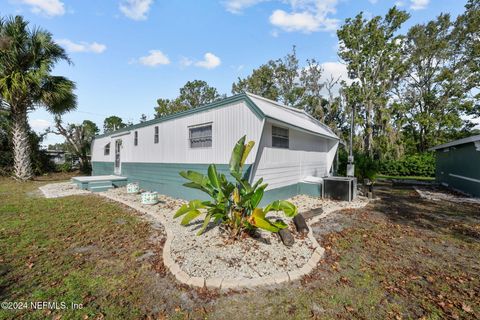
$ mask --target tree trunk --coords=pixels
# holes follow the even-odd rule
[[[85,174],[89,174],[91,173],[91,169],[89,161],[88,156],[84,155],[80,155],[79,159],[80,163],[80,171]]]
[[[366,124],[365,129],[366,127],[365,147],[365,152],[369,155],[367,156],[372,157],[372,143],[373,137],[372,116],[372,110],[371,103],[369,102],[367,103],[366,118]]]
[[[12,108],[12,117],[13,121],[12,130],[12,137],[14,156],[14,175],[16,179],[24,181],[31,179],[33,176],[33,172],[30,157],[31,153],[28,134],[27,115],[26,110],[17,110],[22,108]]]

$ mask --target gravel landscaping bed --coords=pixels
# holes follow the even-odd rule
[[[70,182],[64,182],[58,183],[49,184],[39,187],[41,191],[46,198],[55,198],[68,196],[75,195],[87,194],[91,194],[91,192],[87,190],[80,189],[74,184]]]
[[[240,241],[232,242],[221,226],[215,226],[212,222],[203,234],[198,237],[196,234],[202,223],[201,219],[194,220],[187,226],[180,225],[180,219],[173,219],[175,211],[187,201],[172,198],[164,195],[159,195],[159,202],[154,205],[142,205],[140,194],[127,194],[125,186],[98,193],[108,198],[125,204],[147,214],[149,219],[156,223],[163,224],[171,238],[169,249],[169,257],[189,278],[208,279],[227,279],[233,284],[247,280],[256,280],[267,277],[281,278],[281,275],[287,275],[286,281],[296,272],[307,265],[312,263],[312,257],[315,251],[321,249],[316,241],[311,235],[307,236],[296,233],[292,220],[281,216],[277,216],[289,224],[289,228],[295,240],[293,246],[288,247],[284,245],[278,235],[260,229],[256,238],[248,237]],[[359,197],[350,203],[317,198],[301,195],[288,199],[298,207],[299,214],[320,208],[324,210],[307,220],[310,225],[320,220],[334,211],[351,208],[359,208],[365,206],[368,202],[367,198]],[[47,198],[52,198],[80,194],[91,194],[91,192],[79,189],[73,184],[66,182],[46,185],[39,188]],[[268,214],[272,221],[278,217],[274,214]]]
[[[322,208],[323,212],[320,214],[312,217],[307,221],[310,225],[315,223],[327,216],[331,213],[335,211],[346,209],[356,209],[361,208],[367,205],[369,201],[369,199],[365,197],[359,196],[354,200],[350,202],[344,201],[334,201],[334,200],[318,198],[305,195],[297,195],[288,200],[297,206],[299,213],[303,213],[317,208]]]
[[[200,219],[195,220],[187,226],[180,226],[180,219],[174,220],[173,216],[175,212],[185,201],[171,198],[163,195],[159,195],[160,202],[155,205],[141,205],[140,195],[127,194],[125,188],[116,188],[103,193],[110,198],[119,200],[125,203],[129,203],[133,206],[140,207],[153,217],[160,220],[173,235],[171,246],[171,256],[181,269],[191,277],[242,279],[251,279],[269,276],[297,270],[302,267],[308,262],[318,245],[317,243],[312,242],[312,238],[303,236],[295,232],[295,228],[290,219],[283,219],[289,223],[289,227],[295,239],[294,246],[286,247],[281,241],[277,234],[259,230],[259,238],[253,238],[248,237],[241,241],[231,243],[221,227],[216,227],[211,224],[203,234],[197,237],[196,233],[202,224]],[[289,200],[298,206],[300,213],[319,207],[325,208],[322,217],[335,210],[363,206],[367,203],[365,199],[349,203],[324,200],[306,196],[297,196]],[[269,215],[274,219],[275,215]]]

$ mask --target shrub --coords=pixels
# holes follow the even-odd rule
[[[363,182],[365,178],[375,182],[378,171],[379,166],[378,162],[367,155],[362,153],[357,153],[355,156],[355,175],[359,181]]]
[[[360,152],[354,151],[355,176],[359,182],[363,182],[364,179],[367,178],[374,181],[378,172],[378,161],[372,159],[365,154]],[[346,175],[346,171],[348,159],[348,155],[347,151],[343,149],[339,149],[339,167],[338,174],[344,176]]]
[[[426,176],[430,177],[435,175],[435,158],[434,153],[424,153],[420,154],[409,155],[397,160],[381,161],[379,170],[382,174],[396,176]]]
[[[69,172],[73,170],[72,164],[71,163],[67,161],[62,164],[58,164],[57,167],[57,171],[62,172],[64,173]]]
[[[297,209],[291,202],[280,200],[275,201],[262,208],[258,207],[263,197],[267,184],[262,184],[262,178],[252,185],[243,177],[243,165],[255,142],[251,141],[246,144],[244,135],[236,144],[232,152],[229,165],[230,173],[235,182],[228,181],[225,175],[218,173],[215,165],[211,164],[208,168],[208,174],[204,175],[194,171],[181,171],[180,175],[190,181],[183,186],[201,190],[212,198],[208,201],[192,200],[187,205],[183,205],[175,214],[175,218],[183,216],[181,224],[186,226],[190,221],[205,213],[203,225],[197,234],[201,234],[212,219],[217,223],[223,223],[229,230],[232,238],[237,239],[243,232],[250,233],[259,228],[272,232],[277,232],[288,226],[281,219],[274,222],[269,220],[265,215],[271,211],[282,211],[288,218],[297,215]]]

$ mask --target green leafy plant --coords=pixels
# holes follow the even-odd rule
[[[183,171],[179,174],[189,181],[184,186],[201,190],[209,195],[211,199],[207,201],[193,200],[183,206],[175,213],[174,218],[182,217],[181,224],[186,225],[199,216],[204,215],[203,224],[197,234],[202,234],[210,222],[221,223],[225,225],[234,239],[238,238],[243,232],[252,233],[257,227],[271,232],[277,232],[288,226],[281,220],[271,221],[265,216],[272,211],[281,211],[288,217],[294,217],[297,213],[297,208],[292,203],[282,200],[275,201],[262,208],[258,207],[263,197],[267,184],[263,184],[262,177],[252,185],[248,181],[243,174],[243,167],[248,156],[254,145],[254,141],[245,142],[246,138],[244,135],[236,144],[232,152],[229,167],[230,174],[233,178],[233,182],[228,180],[225,175],[218,172],[215,165],[211,164],[206,175],[193,171]]]
[[[387,175],[400,176],[420,176],[431,177],[435,176],[435,158],[434,153],[420,153],[418,154],[408,155],[397,160],[381,161],[379,171],[383,174]]]

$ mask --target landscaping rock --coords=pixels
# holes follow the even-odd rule
[[[297,232],[298,232],[302,234],[307,234],[309,231],[308,227],[304,218],[302,214],[297,214],[293,219]]]
[[[284,245],[288,247],[293,246],[293,245],[295,241],[291,233],[288,228],[287,228],[280,230],[278,233]]]
[[[304,218],[305,219],[309,219],[315,216],[318,216],[324,213],[324,212],[323,208],[317,208],[313,209],[303,213],[302,214]]]

